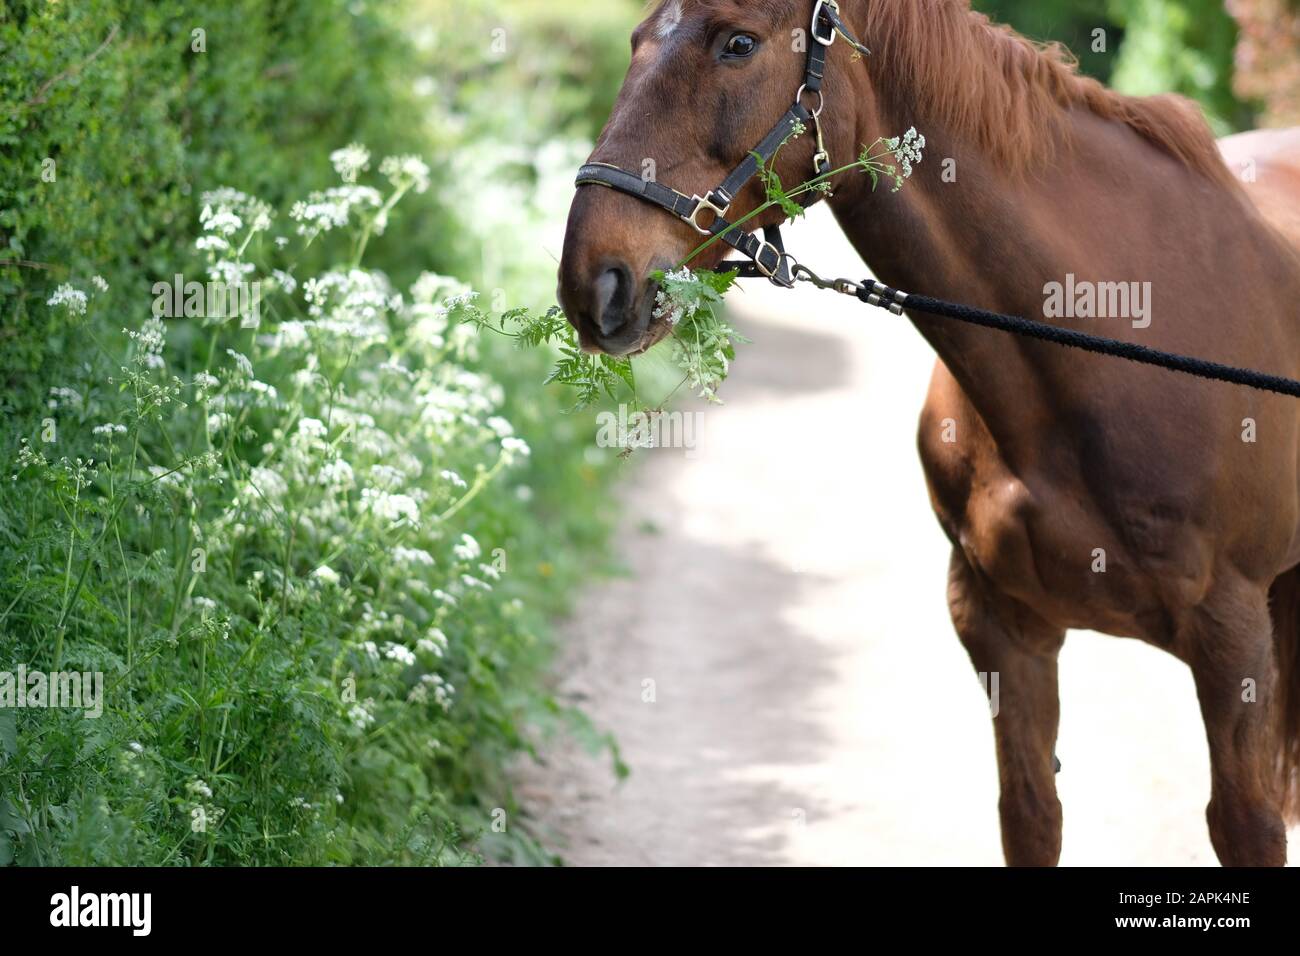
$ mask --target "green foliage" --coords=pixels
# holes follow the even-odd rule
[[[191,233],[196,193],[217,183],[233,185],[278,204],[301,187],[322,187],[330,178],[321,153],[359,138],[386,155],[450,145],[431,141],[420,124],[391,122],[396,115],[417,113],[400,26],[371,6],[331,0],[278,3],[250,0],[211,4],[182,0],[91,0],[72,4],[10,0],[0,13],[0,258],[11,264],[0,267],[0,379],[7,391],[39,385],[70,349],[67,325],[41,306],[54,284],[99,273],[108,278],[116,307],[135,309],[150,283],[190,264],[174,255]],[[462,255],[435,240],[449,218],[429,194],[419,210],[386,238],[388,268],[404,282],[429,265],[446,271],[463,265]],[[194,29],[202,29],[205,52],[194,52]]]
[[[1231,87],[1239,28],[1221,3],[1205,0],[1110,0],[1111,15],[1125,27],[1125,40],[1112,77],[1116,88],[1135,95],[1148,95],[1161,92],[1179,92],[1200,102],[1217,133],[1224,134],[1254,126],[1254,109],[1237,98]]]
[[[559,354],[543,384],[557,383],[575,390],[576,399],[571,412],[587,408],[606,398],[615,399],[620,383],[631,389],[635,400],[635,385],[630,358],[583,352],[576,333],[557,305],[540,314],[535,314],[526,309],[511,310],[498,317],[469,305],[466,309],[466,320],[480,330],[513,339],[519,349],[544,347]]]
[[[674,363],[685,372],[684,384],[711,402],[719,402],[717,390],[726,378],[735,355],[735,344],[748,341],[727,322],[722,308],[723,298],[736,281],[737,271],[718,273],[705,270],[693,271],[683,268],[675,273],[657,273],[655,277],[661,286],[658,314],[672,326],[672,350]]]
[[[608,0],[597,5],[583,0],[456,0],[413,0],[413,21],[419,24],[416,47],[422,50],[429,79],[451,100],[456,112],[469,117],[471,135],[478,141],[505,138],[531,145],[529,139],[544,130],[548,138],[557,134],[592,140],[607,120],[630,61],[629,34],[646,9],[641,0]],[[485,97],[493,100],[493,110],[470,108]]]
[[[1078,58],[1082,71],[1108,83],[1115,66],[1115,56],[1124,41],[1124,26],[1110,16],[1110,0],[973,0],[972,5],[997,21],[1009,24],[1030,38],[1043,41],[1054,40],[1065,44]],[[1104,50],[1094,50],[1094,30],[1105,30],[1106,46]]]
[[[545,860],[518,812],[504,768],[542,728],[579,727],[595,746],[609,743],[548,694],[548,622],[592,565],[607,531],[603,492],[614,461],[589,459],[590,434],[538,390],[548,358],[480,341],[471,318],[479,309],[458,282],[424,272],[513,283],[501,301],[535,296],[537,261],[494,273],[460,190],[456,157],[476,155],[495,125],[498,100],[462,95],[456,84],[496,73],[486,32],[467,48],[463,30],[420,37],[403,6],[323,0],[237,0],[219,5],[173,0],[10,1],[0,14],[0,461],[0,668],[100,670],[105,674],[105,714],[96,720],[62,709],[0,709],[0,863],[178,864],[469,863],[478,857]],[[248,265],[267,290],[261,329],[199,318],[149,319],[154,282]],[[373,168],[349,205],[349,229],[326,234],[287,214],[294,201],[338,183],[326,156],[353,141],[428,161],[428,188],[402,163],[384,183]],[[440,71],[443,91],[410,84],[423,65],[454,61],[465,76]],[[522,204],[514,228],[536,229],[540,207]],[[538,182],[540,164],[519,160],[519,183]],[[520,141],[542,143],[543,131],[523,116]],[[575,107],[573,137],[595,135]],[[192,50],[194,28],[203,28],[207,52]],[[223,210],[241,220],[229,234],[220,225]],[[55,159],[56,179],[41,180],[44,159]]]

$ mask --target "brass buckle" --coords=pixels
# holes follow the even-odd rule
[[[823,8],[828,5],[833,11],[838,11],[838,5],[836,0],[817,0],[813,13],[811,33],[814,39],[823,46],[829,47],[834,43],[837,32],[832,22],[828,38],[823,38],[817,31]]]
[[[714,226],[718,220],[725,218],[730,205],[720,208],[712,200],[713,192],[711,191],[705,198],[698,195],[692,195],[692,200],[696,204],[691,213],[686,217],[686,221],[698,232],[702,235],[709,236],[713,234],[711,228],[706,228],[700,225],[698,218],[701,212],[706,209],[712,211],[715,215]]]

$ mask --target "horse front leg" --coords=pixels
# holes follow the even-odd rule
[[[963,553],[954,547],[950,568],[948,598],[954,626],[974,665],[993,694],[991,699],[1000,785],[999,809],[1004,857],[1010,866],[1054,866],[1060,858],[1062,833],[1062,809],[1056,792],[1054,751],[1059,719],[1057,657],[1066,632],[1043,621],[1022,605],[998,593],[971,568]]]
[[[1276,716],[1278,679],[1267,593],[1243,582],[1231,587],[1221,587],[1196,610],[1188,627],[1183,650],[1193,672],[1209,745],[1211,768],[1211,798],[1206,810],[1210,837],[1220,862],[1226,866],[1282,866],[1286,860],[1286,831],[1281,814],[1282,782],[1277,763],[1279,751]]]

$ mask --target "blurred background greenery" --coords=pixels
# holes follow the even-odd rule
[[[1142,95],[1173,91],[1197,99],[1220,135],[1254,125],[1256,109],[1234,92],[1234,59],[1239,27],[1221,0],[976,0],[975,6],[1035,39],[1061,41],[1075,53],[1084,71],[1129,94]]]

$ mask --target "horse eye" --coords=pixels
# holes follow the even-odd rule
[[[757,47],[757,40],[752,36],[741,32],[732,36],[728,41],[724,49],[724,55],[731,57],[742,58],[750,56]]]

